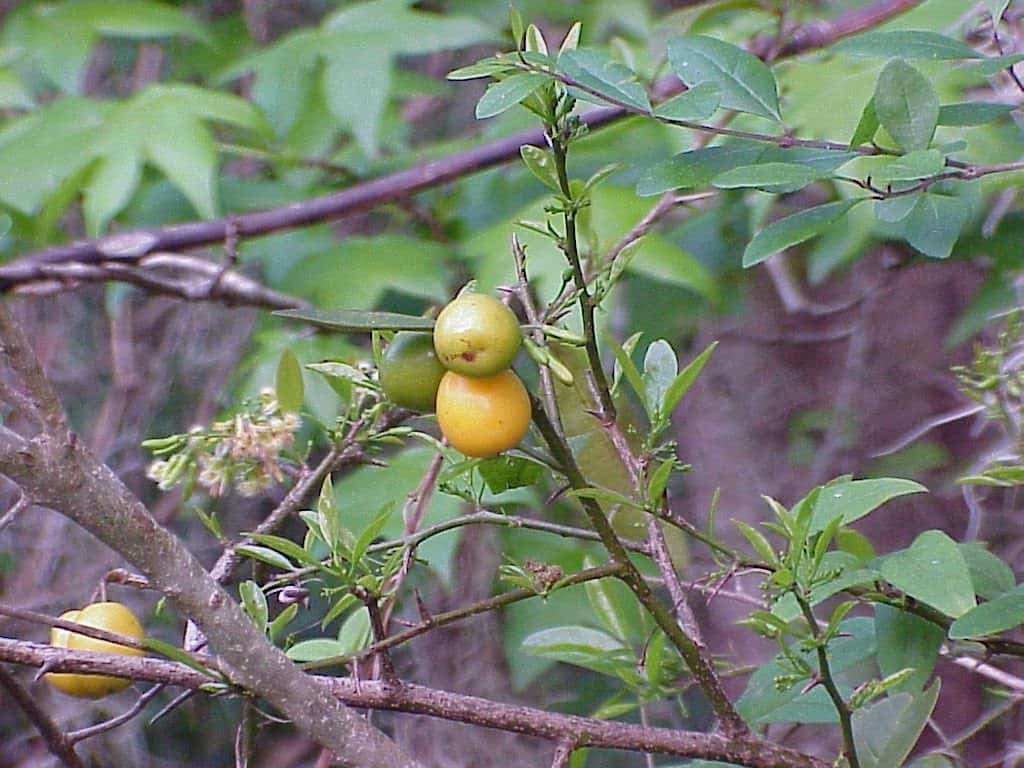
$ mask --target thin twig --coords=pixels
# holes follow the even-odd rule
[[[68,733],[67,737],[70,743],[74,744],[113,729],[129,721],[138,715],[152,699],[164,689],[164,684],[156,684],[141,694],[128,710],[99,724]]]
[[[61,403],[37,359],[33,350],[20,326],[11,315],[6,303],[0,301],[0,356],[6,359],[7,365],[21,382],[25,390],[26,399],[47,429],[54,434],[67,434],[67,424]]]
[[[0,685],[21,709],[39,732],[51,753],[63,762],[67,768],[85,768],[84,764],[74,749],[73,743],[41,707],[37,704],[35,699],[1,663],[0,666]]]
[[[23,512],[33,505],[26,495],[22,493],[15,504],[5,513],[0,518],[0,531],[2,531],[9,525]]]

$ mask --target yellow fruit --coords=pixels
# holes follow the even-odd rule
[[[127,607],[117,602],[102,602],[92,604],[80,610],[67,611],[59,618],[137,639],[143,638],[143,630],[139,622]],[[96,699],[118,692],[129,686],[130,680],[113,676],[70,673],[50,673],[45,676],[46,681],[66,694],[78,697]],[[51,631],[50,644],[55,647],[123,655],[142,656],[144,651],[96,639],[55,627]]]
[[[439,360],[446,369],[471,377],[486,377],[495,375],[511,366],[522,344],[522,333],[517,318],[511,310],[495,297],[484,294],[466,293],[453,300],[438,314],[434,330],[434,346]]]
[[[431,335],[427,333],[401,332],[396,335],[383,354],[380,365],[380,385],[387,397],[397,405],[421,412],[432,412],[435,406],[436,392],[445,370],[436,357]]]
[[[451,371],[445,374],[438,389],[436,409],[440,429],[451,445],[469,457],[488,457],[517,446],[528,430],[532,411],[528,394],[518,376],[509,369],[494,376],[483,378],[470,378]]]

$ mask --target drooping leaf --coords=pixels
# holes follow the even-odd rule
[[[921,533],[909,548],[894,553],[886,557],[881,564],[881,573],[892,585],[914,598],[928,604],[954,618],[958,618],[976,606],[975,594],[967,565],[956,543],[941,531],[933,530]]]
[[[266,597],[262,590],[257,583],[251,580],[247,580],[239,584],[239,593],[246,613],[261,630],[265,630],[268,622],[268,607]]]
[[[920,195],[916,204],[905,219],[905,235],[909,243],[915,248],[929,257],[943,259],[949,257],[966,220],[967,210],[964,201],[957,197],[929,192]]]
[[[963,542],[958,546],[967,563],[975,593],[980,597],[986,600],[992,600],[1015,589],[1015,579],[1013,571],[1006,562],[992,553],[976,542]]]
[[[931,82],[913,67],[901,59],[894,59],[888,63],[879,75],[873,99],[879,122],[904,152],[928,148],[934,134],[939,114],[938,98]]]
[[[754,55],[738,47],[715,38],[701,35],[689,35],[671,38],[667,45],[669,60],[676,75],[686,84],[692,87],[707,83],[717,85],[721,107],[749,113],[781,121],[778,97],[778,87],[771,69]]]
[[[937,679],[930,688],[916,695],[899,693],[856,711],[853,716],[853,732],[862,768],[900,768],[916,744],[937,702],[941,683]]]
[[[803,242],[821,233],[839,219],[864,198],[858,198],[829,203],[813,207],[773,222],[757,233],[747,246],[743,256],[743,267],[749,267],[758,264],[785,249]]]
[[[848,55],[881,58],[895,58],[929,60],[955,60],[984,58],[984,55],[976,51],[961,41],[928,30],[898,30],[869,32],[846,39],[837,44],[833,49]]]
[[[944,638],[942,628],[911,613],[883,604],[875,604],[875,626],[878,664],[883,676],[888,676],[907,668],[914,668],[913,674],[898,685],[895,690],[913,693],[923,688],[934,669]]]
[[[873,98],[868,100],[863,110],[850,142],[850,147],[857,147],[873,141],[880,125]]]
[[[941,173],[945,167],[945,158],[939,150],[932,149],[928,150],[916,150],[898,157],[882,156],[864,160],[864,173],[871,176],[873,186],[880,187],[896,182],[927,178]]]
[[[980,638],[1009,630],[1024,624],[1024,589],[1015,589],[992,600],[978,605],[953,622],[949,630],[949,637],[953,639]]]

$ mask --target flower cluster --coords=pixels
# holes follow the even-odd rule
[[[148,467],[147,476],[157,482],[162,491],[184,482],[188,488],[195,481],[212,496],[221,496],[233,487],[241,495],[252,496],[283,480],[281,453],[291,447],[300,422],[299,414],[282,412],[275,391],[269,388],[261,391],[257,402],[227,420],[215,422],[207,428],[195,427],[187,433],[145,441],[143,446],[151,449],[158,458]]]

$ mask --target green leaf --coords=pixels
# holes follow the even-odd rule
[[[965,102],[945,105],[940,106],[938,118],[938,124],[948,126],[976,126],[992,122],[1005,116],[1017,108],[1017,105],[985,102]]]
[[[965,614],[976,605],[975,594],[966,562],[956,543],[941,531],[933,530],[921,533],[909,548],[891,554],[882,561],[881,572],[885,579],[911,597],[926,603],[955,619]]]
[[[193,656],[177,646],[152,637],[142,637],[141,642],[146,649],[172,660],[183,664],[214,679],[220,679],[218,675],[198,662]]]
[[[949,257],[966,220],[967,212],[965,201],[957,197],[926,192],[921,195],[916,204],[906,218],[904,232],[909,244],[929,257],[943,259]]]
[[[339,628],[338,637],[338,643],[342,654],[351,654],[362,650],[369,645],[372,635],[372,629],[368,609],[364,606],[351,613],[344,621]]]
[[[911,613],[883,604],[875,604],[875,626],[878,664],[883,676],[889,676],[907,668],[913,668],[914,672],[894,689],[914,693],[923,689],[934,668],[945,636],[942,628]]]
[[[280,634],[297,615],[299,608],[298,604],[294,603],[285,607],[270,623],[267,630],[270,638],[273,641],[277,639]]]
[[[767,538],[759,531],[751,526],[739,520],[733,521],[751,545],[754,550],[762,559],[766,564],[771,565],[778,564],[778,557]]]
[[[300,411],[304,400],[304,387],[300,363],[293,352],[289,349],[285,349],[281,355],[277,369],[275,389],[282,412],[296,413]]]
[[[244,555],[268,564],[287,572],[295,569],[294,564],[288,560],[285,556],[270,548],[252,545],[239,545],[234,548],[237,553]]]
[[[823,530],[837,517],[842,517],[843,524],[847,525],[869,514],[890,500],[904,495],[927,492],[927,488],[914,481],[896,478],[879,478],[877,479],[853,480],[834,483],[825,486],[819,495],[811,525],[811,533]]]
[[[675,353],[670,344],[663,339],[659,339],[648,346],[645,355],[643,377],[645,400],[649,408],[649,414],[652,419],[658,419],[664,414],[661,409],[666,393],[677,375],[678,365]]]
[[[408,330],[433,331],[434,319],[387,312],[373,312],[341,309],[343,310],[280,310],[273,313],[278,316],[301,321],[326,329],[344,332],[370,332],[376,330]]]
[[[550,152],[544,149],[530,145],[522,145],[520,149],[520,154],[527,168],[534,176],[557,194],[561,194],[561,188],[558,178],[553,156]]]
[[[1011,67],[1024,60],[1024,54],[1008,54],[1010,55],[997,56],[975,62],[970,62],[970,69],[983,76],[991,76]]]
[[[850,142],[850,147],[856,147],[873,142],[875,136],[880,125],[875,106],[874,99],[871,97],[865,106]]]
[[[949,630],[949,637],[953,639],[980,638],[1016,628],[1024,623],[1024,590],[1019,588],[975,607],[953,622]]]
[[[239,592],[245,612],[262,631],[266,630],[268,618],[268,607],[265,595],[256,582],[247,580],[239,584]]]
[[[940,681],[936,680],[930,688],[915,696],[907,693],[900,693],[855,712],[853,716],[853,730],[858,754],[862,768],[900,768],[916,744],[937,702],[940,689]]]
[[[709,81],[694,86],[657,106],[654,113],[657,117],[673,120],[692,121],[702,121],[708,119],[719,109],[721,102],[721,97],[718,84]]]
[[[651,112],[651,106],[646,92],[642,84],[637,81],[636,73],[614,60],[607,54],[602,51],[586,48],[565,51],[558,56],[558,67],[566,76],[580,85],[616,103],[622,104],[642,112]]]
[[[913,67],[900,59],[894,59],[888,63],[879,75],[873,99],[879,122],[904,152],[927,148],[931,141],[937,124],[939,112],[938,98],[932,83]]]
[[[667,486],[673,472],[676,466],[676,462],[675,458],[669,458],[663,460],[656,469],[650,476],[647,487],[647,500],[654,501],[661,498]]]
[[[781,121],[778,97],[778,87],[771,69],[754,55],[738,47],[715,38],[699,35],[690,35],[671,38],[666,46],[673,71],[685,84],[692,87],[710,82],[718,87],[721,107],[762,116]]]
[[[340,125],[350,129],[358,145],[367,156],[374,157],[378,154],[377,137],[392,84],[392,53],[386,49],[371,43],[369,39],[355,41],[350,35],[326,36],[323,49],[326,61],[323,71],[321,89],[329,109]]]
[[[366,551],[388,523],[395,509],[395,502],[388,502],[383,508],[360,533],[351,553],[350,557],[353,564],[359,563]]]
[[[260,544],[275,550],[297,562],[303,563],[307,565],[317,565],[321,562],[298,544],[286,538],[270,534],[254,534],[249,534],[253,540]]]
[[[712,179],[712,185],[723,189],[744,188],[757,188],[761,189],[775,185],[791,186],[794,190],[830,175],[826,172],[820,172],[808,166],[790,163],[768,163],[741,166],[728,170]]]
[[[36,105],[31,94],[16,74],[7,68],[0,68],[0,109],[31,109]]]
[[[585,591],[592,610],[611,635],[624,644],[643,634],[642,623],[635,599],[627,587],[615,579],[599,579],[585,582]],[[598,564],[588,556],[583,562],[583,568],[592,568]]]
[[[563,626],[546,629],[533,633],[523,640],[521,648],[527,653],[602,672],[608,672],[612,666],[607,662],[607,656],[625,653],[627,649],[619,640],[604,632],[582,626]]]
[[[985,58],[982,54],[958,40],[934,32],[923,30],[901,30],[897,31],[870,32],[848,38],[834,46],[834,50],[853,56],[881,58],[893,58],[897,57],[910,60],[956,60]]]
[[[477,470],[492,494],[498,494],[518,488],[531,486],[539,482],[545,472],[543,466],[534,461],[514,456],[502,455],[481,461],[477,465]]]
[[[874,208],[875,217],[881,222],[894,223],[902,221],[913,211],[919,200],[921,193],[908,194],[896,196],[876,201]]]
[[[1015,588],[1015,579],[1013,571],[1007,563],[977,543],[967,542],[959,544],[960,551],[968,565],[974,590],[979,597],[990,600],[1009,592]]]
[[[501,74],[510,72],[510,63],[494,57],[489,57],[473,64],[453,70],[446,75],[446,79],[455,81],[488,78]]]
[[[521,72],[512,75],[489,86],[477,104],[475,114],[478,120],[492,117],[505,111],[520,102],[546,83],[552,81],[549,76],[534,72]]]
[[[870,176],[874,186],[878,187],[895,182],[916,180],[930,177],[941,173],[945,167],[945,158],[939,150],[931,149],[929,150],[917,150],[898,157],[880,157],[870,158],[864,161],[864,174]]]
[[[803,242],[819,234],[839,219],[864,198],[843,200],[810,208],[773,222],[756,234],[745,249],[742,262],[744,267],[754,266],[785,249]]]
[[[619,368],[625,376],[634,392],[647,409],[645,390],[642,375],[634,362],[630,353],[633,347],[627,342],[628,351],[611,338],[611,343]],[[640,333],[631,338],[634,346],[639,339]]]
[[[661,413],[666,416],[672,413],[680,401],[695,381],[705,366],[718,343],[717,341],[711,344],[688,364],[675,378],[665,391],[661,407]]]
[[[344,655],[346,652],[341,644],[336,640],[329,638],[318,638],[300,642],[287,649],[286,656],[293,661],[300,662],[318,661],[324,659]]]

